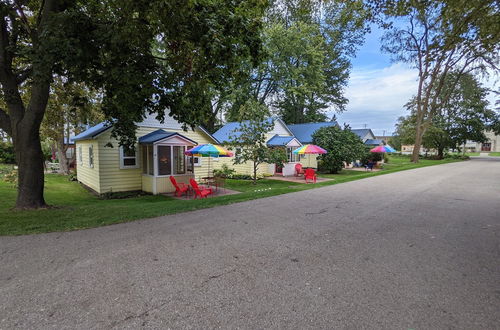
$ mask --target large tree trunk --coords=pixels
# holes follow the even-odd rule
[[[21,130],[14,138],[14,145],[16,154],[16,158],[18,166],[18,194],[16,204],[16,209],[26,209],[41,208],[46,206],[43,194],[44,188],[44,173],[43,156],[38,129],[30,129],[26,130]]]
[[[439,147],[438,150],[438,159],[443,159],[444,157],[444,147]]]
[[[419,162],[419,158],[420,150],[422,144],[423,132],[421,125],[420,126],[417,122],[416,129],[416,133],[415,142],[412,154],[411,161],[415,163],[417,163]]]
[[[62,138],[59,138],[56,145],[57,149],[57,154],[59,161],[60,170],[59,170],[61,174],[65,174],[65,175],[69,174],[69,161],[67,157],[66,156],[66,150],[64,142],[65,138],[63,134]]]

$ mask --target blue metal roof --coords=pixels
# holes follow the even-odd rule
[[[338,126],[337,122],[333,121],[331,122],[323,122],[309,123],[299,124],[287,125],[296,138],[302,143],[312,143],[312,135],[319,129],[323,127],[327,127]]]
[[[178,136],[182,138],[190,141],[194,143],[194,145],[198,143],[176,132],[169,132],[161,129],[157,129],[159,130],[154,131],[139,138],[139,143],[144,144],[151,144],[169,137]]]
[[[292,136],[280,136],[277,134],[267,141],[267,145],[270,146],[286,146],[290,141],[294,139],[294,137]]]
[[[110,122],[105,121],[98,124],[88,129],[72,138],[73,141],[83,140],[87,139],[91,139],[110,128],[112,126]]]
[[[237,138],[241,135],[240,128],[242,124],[244,124],[248,123],[248,121],[245,121],[241,122],[229,122],[227,123],[217,131],[213,134],[213,137],[221,143],[230,142],[233,138]],[[275,120],[275,118],[269,117],[267,121],[271,122]]]
[[[213,134],[213,137],[219,141],[221,143],[230,142],[233,136],[234,137],[239,137],[242,133],[239,131],[241,124],[240,122],[230,122],[226,124]]]
[[[383,141],[379,139],[368,139],[363,143],[366,145],[375,145],[377,146],[383,144]]]
[[[352,132],[358,135],[360,139],[363,139],[367,134],[371,132],[371,130],[369,129],[351,129]]]

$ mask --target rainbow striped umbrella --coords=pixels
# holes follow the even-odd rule
[[[294,154],[326,154],[327,152],[326,150],[316,145],[311,144],[307,144],[293,151]]]
[[[326,150],[316,145],[311,144],[307,144],[293,151],[294,154],[302,154],[300,155],[309,154],[326,154],[327,152]],[[310,164],[310,156],[308,160],[309,166]]]
[[[390,146],[388,145],[380,145],[382,146],[378,146],[370,150],[370,152],[377,153],[389,153],[396,152],[396,150]]]
[[[218,145],[208,144],[202,144],[186,151],[185,154],[189,156],[206,157],[229,157],[233,156],[233,153],[222,147]]]
[[[218,145],[208,144],[202,144],[186,151],[185,150],[185,155],[198,157],[229,157],[233,156],[233,153],[222,147]],[[210,177],[210,158],[208,160],[208,166],[207,177]]]

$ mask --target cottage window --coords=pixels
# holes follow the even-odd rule
[[[201,166],[201,157],[189,156],[187,158],[187,172],[194,173],[194,167],[198,167]]]
[[[120,168],[123,169],[134,168],[138,168],[139,164],[137,158],[138,158],[137,149],[132,150],[128,148],[121,146],[120,149]]]
[[[89,167],[92,168],[94,167],[94,160],[93,145],[90,145],[88,150],[89,154]]]
[[[186,157],[184,153],[185,151],[185,146],[174,146],[173,148],[174,174],[185,174],[186,172]]]
[[[80,165],[83,163],[82,152],[82,148],[80,145],[78,148],[78,161]]]
[[[294,162],[298,161],[298,159],[297,155],[292,152],[298,148],[296,147],[287,147],[286,150],[287,158],[288,162]]]
[[[171,175],[172,173],[172,169],[171,146],[158,146],[157,154],[158,166],[158,175]]]

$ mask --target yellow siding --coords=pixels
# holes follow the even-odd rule
[[[118,141],[111,138],[111,131],[109,130],[100,135],[97,139],[99,151],[99,190],[95,189],[100,193],[123,191],[144,190],[143,186],[144,182],[142,172],[142,168],[132,169],[120,169],[120,158]],[[209,143],[213,143],[212,139],[205,133],[197,128],[193,131],[186,131],[167,128],[168,131],[178,132],[184,136],[200,144]],[[201,166],[195,168],[195,176],[206,176],[207,170],[207,164],[204,158]],[[137,131],[137,138],[157,130],[159,128],[147,127],[139,127]],[[142,154],[140,148],[138,148],[138,156],[137,160],[139,165],[142,166],[142,162],[141,158]],[[166,184],[161,183],[166,190],[171,190],[171,188],[167,188],[170,183],[169,180]],[[150,188],[152,192],[152,187],[146,182],[145,189]],[[109,143],[113,144],[113,148],[106,146]],[[212,169],[215,162],[212,162]]]
[[[76,145],[77,159],[76,163],[77,173],[77,178],[79,182],[89,187],[94,190],[98,193],[100,193],[99,168],[99,159],[98,144],[96,140],[84,140],[80,141],[76,141]],[[92,169],[89,165],[89,147],[93,145],[94,165]],[[79,147],[83,148],[82,149],[82,159],[79,159]]]
[[[142,175],[142,190],[146,192],[153,193],[153,176],[146,175]]]

